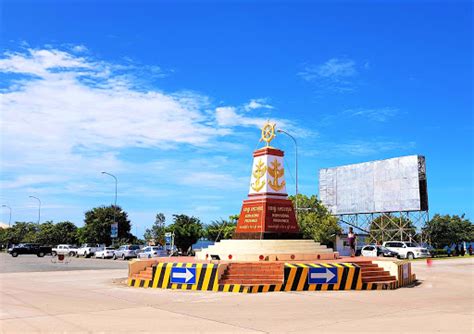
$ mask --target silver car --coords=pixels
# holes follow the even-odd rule
[[[168,256],[167,251],[162,248],[163,247],[157,246],[148,246],[144,248],[137,254],[138,259],[139,258],[145,258],[160,257],[164,257]]]
[[[141,248],[137,245],[122,245],[116,250],[115,250],[112,258],[115,260],[120,257],[122,260],[126,260],[132,258],[136,258],[137,254],[140,249]]]

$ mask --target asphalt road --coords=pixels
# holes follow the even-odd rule
[[[70,332],[100,332],[104,333],[139,332],[163,333],[170,332],[247,332],[258,333],[281,332],[386,333],[473,333],[474,301],[473,296],[474,258],[440,261],[434,261],[430,268],[424,261],[415,261],[412,266],[420,281],[419,286],[383,291],[339,291],[285,292],[253,294],[219,293],[213,292],[130,288],[121,283],[127,275],[127,269],[103,270],[83,270],[65,271],[0,273],[0,333]],[[80,259],[76,263],[86,263],[87,259]],[[126,263],[115,262],[122,266]]]
[[[0,273],[31,272],[60,271],[83,270],[125,269],[128,268],[128,261],[105,259],[86,258],[66,257],[65,263],[54,263],[55,259],[51,256],[46,256],[42,258],[38,257],[35,255],[20,255],[15,258],[6,253],[0,253]]]

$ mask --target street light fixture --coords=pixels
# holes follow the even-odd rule
[[[108,175],[114,178],[115,182],[115,196],[114,205],[113,216],[114,226],[116,222],[116,216],[117,198],[117,187],[118,181],[115,175],[112,174],[104,171],[103,171],[100,173],[107,175]]]
[[[36,199],[38,202],[38,224],[40,223],[41,217],[41,201],[38,197],[32,196],[31,195],[28,197]]]
[[[11,227],[11,220],[12,210],[10,206],[6,205],[2,205],[2,207],[5,207],[9,209],[9,227]]]
[[[293,141],[295,146],[295,208],[296,220],[298,217],[298,151],[297,142],[295,138],[290,134],[284,130],[280,129],[279,128],[276,132],[285,134],[290,137]]]

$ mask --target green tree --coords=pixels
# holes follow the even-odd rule
[[[151,229],[146,229],[144,236],[144,239],[149,242],[152,241],[156,244],[164,245],[165,241],[164,239],[165,237],[165,219],[166,219],[163,213],[158,213],[156,216],[154,224],[152,225]]]
[[[466,219],[464,214],[460,216],[456,215],[445,215],[435,214],[430,221],[427,222],[423,228],[423,233],[427,236],[431,243],[436,248],[443,248],[444,246],[448,246],[454,243],[459,243],[464,241],[469,242],[474,241],[474,226],[470,220]]]
[[[77,244],[79,242],[78,235],[78,227],[73,223],[69,221],[64,221],[55,224],[55,230],[59,238],[57,239],[57,243],[73,244]]]
[[[237,223],[238,215],[236,220],[234,216],[230,216],[228,220],[221,219],[213,221],[209,224],[205,226],[204,236],[209,240],[215,241],[219,241],[223,239],[231,239],[235,231]]]
[[[38,224],[30,222],[16,222],[10,228],[6,229],[4,236],[5,240],[4,242],[8,244],[9,243],[17,244],[23,242],[36,242],[36,234],[39,228]]]
[[[315,194],[310,197],[299,193],[297,198],[299,211],[298,214],[298,224],[302,233],[304,238],[312,239],[323,244],[329,245],[334,243],[335,235],[340,234],[342,230],[338,223],[337,218],[331,215],[327,209],[317,197]],[[295,203],[295,196],[288,197]]]
[[[173,224],[169,225],[166,230],[170,232],[174,233],[175,237],[174,241],[177,248],[181,250],[185,254],[191,246],[203,235],[203,228],[202,224],[199,219],[193,216],[192,217],[182,214],[180,215],[173,215]]]
[[[4,245],[11,243],[17,244],[21,242],[30,242],[39,243],[45,245],[55,245],[63,243],[74,244],[77,242],[77,228],[72,222],[62,222],[55,224],[51,221],[40,224],[27,222],[17,222],[10,228],[2,230],[0,234],[0,243]]]
[[[411,220],[404,216],[397,216],[390,214],[385,214],[377,217],[370,223],[369,230],[369,234],[372,242],[382,243],[384,241],[392,240],[396,240],[409,241],[411,237],[414,240],[417,237],[416,228]]]
[[[61,236],[58,234],[54,224],[51,220],[46,222],[39,225],[39,228],[36,234],[35,242],[45,245],[56,245],[60,243],[62,243],[60,239]]]
[[[131,224],[128,218],[128,214],[120,207],[111,205],[112,206],[103,206],[94,208],[85,213],[85,224],[84,229],[79,232],[80,240],[81,243],[94,243],[110,245],[113,242],[110,235],[111,231],[111,225],[114,221],[114,209],[115,211],[116,221],[118,224],[118,239],[127,240],[126,242],[130,242],[134,237],[130,232]]]

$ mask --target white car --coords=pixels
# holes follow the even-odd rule
[[[168,256],[167,251],[162,248],[163,247],[157,246],[148,246],[144,248],[137,254],[138,259],[139,258],[145,258],[160,257],[164,257]]]
[[[104,259],[108,258],[112,258],[114,254],[114,250],[116,250],[112,247],[104,247],[106,248],[102,248],[96,251],[95,256],[96,258],[100,258]]]
[[[408,259],[423,258],[430,257],[430,254],[427,248],[421,247],[417,245],[417,244],[413,242],[393,241],[388,241],[383,243],[383,246],[390,250],[398,253],[398,257]]]
[[[387,257],[397,257],[398,255],[399,254],[394,251],[390,250],[385,247],[378,245],[366,245],[362,247],[361,251],[361,255],[367,257],[380,257],[378,256]]]
[[[53,256],[58,254],[65,255],[73,256],[77,255],[78,249],[75,247],[71,245],[63,244],[61,244],[56,247],[52,249],[52,254]]]
[[[88,257],[94,256],[94,255],[98,250],[103,248],[104,246],[105,245],[93,244],[84,244],[78,249],[77,254],[77,256],[81,256]]]

